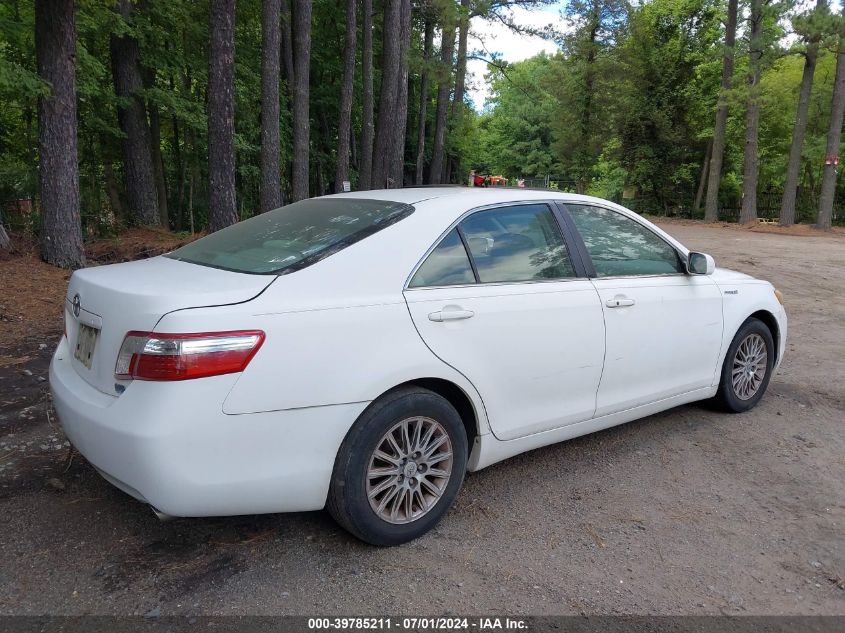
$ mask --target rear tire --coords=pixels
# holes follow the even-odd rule
[[[447,400],[431,391],[417,387],[403,387],[387,393],[369,406],[354,424],[341,446],[335,464],[326,507],[336,521],[349,532],[367,543],[382,546],[398,545],[415,539],[432,529],[447,512],[463,482],[468,454],[466,431],[459,414]]]
[[[770,379],[776,355],[775,347],[771,331],[763,322],[755,318],[749,318],[738,330],[728,349],[723,365],[720,384],[714,400],[720,408],[729,412],[739,413],[752,409],[759,402],[766,390]]]

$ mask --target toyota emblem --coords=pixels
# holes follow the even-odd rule
[[[81,299],[78,293],[74,295],[72,302],[72,309],[74,316],[78,318],[80,314],[81,308]]]

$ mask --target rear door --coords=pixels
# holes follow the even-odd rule
[[[492,429],[497,438],[508,440],[588,419],[593,416],[604,353],[604,329],[602,311],[598,297],[577,256],[573,256],[550,203],[520,203],[480,209],[470,214],[445,235],[414,273],[404,294],[413,320],[426,345],[441,359],[462,373],[474,384],[483,398]]]
[[[645,225],[612,209],[593,205],[567,203],[563,206],[583,241],[594,284],[600,296],[606,327],[606,359],[597,397],[596,417],[632,408],[711,385],[720,350],[722,335],[722,299],[720,290],[709,276],[688,274],[675,248]]]

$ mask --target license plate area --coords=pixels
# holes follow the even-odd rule
[[[74,358],[83,364],[87,369],[91,370],[97,340],[99,333],[98,329],[85,324],[80,323],[77,334],[76,345],[74,352]]]

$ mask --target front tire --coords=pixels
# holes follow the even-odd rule
[[[716,403],[724,410],[737,413],[747,411],[757,405],[767,388],[774,364],[776,351],[771,331],[763,322],[755,318],[749,318],[739,329],[729,348],[724,361],[719,388],[715,398]]]
[[[466,432],[459,414],[447,400],[431,391],[417,387],[405,387],[389,392],[370,405],[355,423],[342,444],[336,459],[326,508],[339,524],[358,538],[373,545],[390,546],[408,542],[428,532],[441,520],[453,502],[464,478],[468,453]]]

